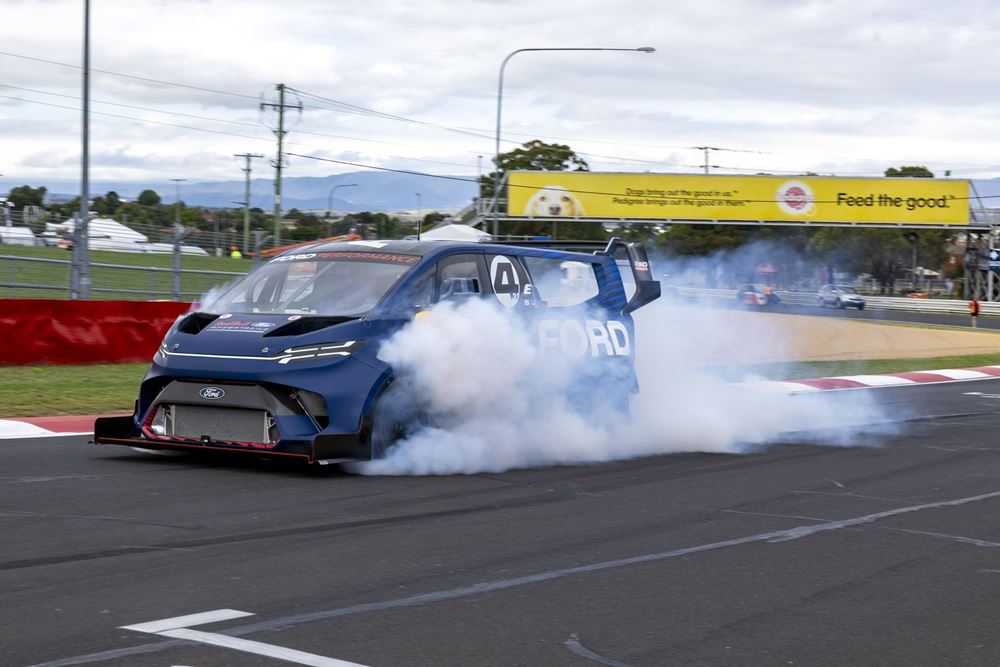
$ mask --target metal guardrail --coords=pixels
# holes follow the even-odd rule
[[[174,290],[174,269],[159,267],[91,262],[92,283],[91,293],[103,295],[139,296],[146,298],[166,298],[177,300],[187,297],[199,297],[212,288],[240,277],[246,273],[199,269],[181,269],[179,273],[181,290]],[[0,255],[0,298],[16,298],[26,293],[35,296],[55,296],[59,298],[69,295],[69,274],[72,260],[28,257],[13,255]]]
[[[864,296],[866,308],[876,310],[892,310],[948,314],[968,315],[968,301],[949,299],[929,299],[871,296]],[[735,301],[737,293],[736,289],[718,289],[679,287],[678,290],[681,297],[709,300],[727,301]],[[807,306],[817,306],[817,295],[813,292],[776,291],[783,304]],[[980,302],[980,314],[1000,316],[1000,302]]]

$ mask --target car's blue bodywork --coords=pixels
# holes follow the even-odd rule
[[[437,301],[470,298],[496,299],[502,306],[518,309],[538,326],[541,346],[570,348],[583,364],[609,364],[628,375],[634,389],[634,330],[630,312],[659,296],[659,283],[653,280],[643,248],[616,239],[594,254],[550,248],[479,243],[390,241],[318,244],[286,253],[239,281],[252,281],[275,262],[315,263],[329,259],[402,265],[400,274],[367,311],[356,313],[324,313],[307,309],[264,312],[249,307],[220,310],[209,305],[178,319],[166,335],[141,386],[133,416],[97,420],[94,443],[127,445],[143,448],[238,452],[300,458],[312,463],[369,459],[372,455],[371,430],[375,403],[394,379],[393,367],[378,358],[380,344]],[[567,281],[566,270],[582,273],[585,301],[557,305],[543,294],[540,271],[562,266],[562,277],[543,290],[554,295]]]

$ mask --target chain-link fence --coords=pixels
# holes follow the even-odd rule
[[[91,285],[90,290],[92,298],[105,299],[146,300],[164,299],[175,300],[197,300],[213,288],[226,284],[242,276],[245,272],[186,268],[178,271],[168,267],[91,261],[90,265]],[[71,259],[0,254],[0,298],[70,298]]]
[[[254,257],[270,246],[270,239],[261,232],[251,236],[251,253],[242,254],[242,235],[231,230],[216,232],[190,228],[164,227],[146,224],[125,224],[116,220],[93,218],[88,226],[90,298],[145,300],[153,299],[196,300],[213,288],[233,281],[251,269]],[[75,219],[62,220],[37,210],[0,213],[0,298],[71,298],[72,246],[77,236]]]
[[[244,236],[242,217],[234,221],[231,216],[223,219],[221,215],[201,220],[196,227],[182,227],[185,233],[183,253],[216,256],[228,255],[235,249],[242,254],[253,254],[255,249],[266,250],[274,247],[270,225],[266,229],[247,229]],[[120,220],[96,217],[90,220],[88,233],[89,245],[92,250],[111,250],[131,252],[170,252],[175,233],[173,220],[165,220],[163,225],[130,220],[126,215]],[[56,216],[37,207],[28,207],[24,210],[10,211],[0,208],[0,244],[35,247],[71,247],[76,219]]]

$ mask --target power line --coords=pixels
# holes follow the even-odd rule
[[[185,88],[193,90],[248,99],[257,100],[257,97],[243,94],[168,81],[111,71],[91,68],[90,71],[115,76],[148,82],[158,84]],[[81,69],[80,65],[70,63],[66,63],[4,51],[0,51],[0,55],[78,69]]]
[[[727,152],[848,161],[867,161],[885,163],[913,163],[948,166],[955,165],[950,171],[962,171],[969,174],[986,173],[999,169],[997,165],[958,163],[924,160],[879,158],[859,156],[836,156],[792,153],[723,147],[708,147],[714,150]],[[493,139],[485,130],[455,126],[449,126],[387,113],[310,93],[289,87],[300,94],[335,106],[322,108],[329,110],[409,123],[483,139]],[[257,97],[245,94],[107,70],[94,69],[90,71],[134,80],[257,101]],[[584,142],[653,148],[689,150],[707,148],[684,146],[664,146],[648,144],[633,144],[617,141],[559,137],[509,131],[508,135],[526,136],[570,142]],[[109,102],[100,103],[206,120],[250,126],[252,124],[206,117]],[[80,69],[79,65],[0,50],[0,55],[65,67]],[[579,151],[583,154],[604,159],[620,160],[626,162],[683,166],[668,162],[654,161],[618,156],[611,156]],[[379,140],[302,131],[304,133],[358,141],[379,142]],[[382,141],[391,145],[409,145]],[[31,91],[31,89],[8,86],[17,89]],[[18,99],[23,102],[35,102],[31,100]],[[509,143],[517,143],[512,140],[504,139]],[[59,94],[34,91],[52,95]],[[201,128],[187,128],[206,131]],[[969,171],[975,168],[983,171]],[[738,168],[745,171],[754,169]],[[482,151],[469,151],[476,154]],[[167,123],[156,124],[171,126]]]
[[[181,129],[229,136],[257,141],[272,141],[266,137],[254,136],[219,130],[154,120],[98,111],[90,111],[94,114],[141,123],[151,124]],[[471,164],[440,161],[422,158],[390,155],[382,155],[381,157],[393,159],[406,160],[459,167],[471,167]],[[11,96],[0,95],[0,99],[7,99],[15,101],[75,111],[79,111],[80,108]],[[296,142],[285,142],[289,145],[318,148],[312,145]],[[337,136],[320,133],[302,131],[299,133],[323,136]],[[260,129],[259,125],[243,123],[239,124]],[[237,122],[235,121],[224,121],[220,119],[207,119],[219,122]]]

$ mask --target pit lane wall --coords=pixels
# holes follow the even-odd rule
[[[790,177],[630,173],[510,171],[508,175],[509,216],[614,219],[801,222],[809,223],[969,225],[970,188],[967,180],[909,178],[854,178],[803,176]]]
[[[149,361],[166,332],[177,317],[190,309],[191,304],[180,302],[90,301],[27,299],[0,299],[0,365],[113,363]]]

